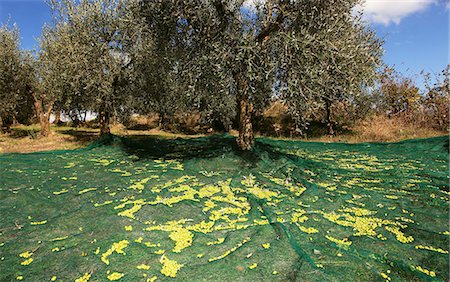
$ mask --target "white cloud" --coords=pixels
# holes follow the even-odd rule
[[[438,0],[366,0],[363,5],[364,17],[371,22],[376,23],[387,25],[392,23],[399,24],[403,18],[404,18],[415,13],[423,11],[431,5],[436,4]]]
[[[430,6],[439,2],[439,0],[366,0],[364,2],[362,6],[364,13],[364,17],[371,22],[387,25],[392,23],[399,24],[403,18],[413,14],[424,10]],[[246,0],[243,6],[248,9],[253,9],[258,4],[264,3],[267,0]],[[442,0],[445,4],[446,9],[450,9],[450,0]]]
[[[373,23],[388,25],[392,23],[399,24],[404,17],[423,11],[433,4],[438,4],[440,1],[445,3],[444,7],[450,10],[450,0],[362,0],[363,2],[362,6],[358,6],[355,11],[363,10],[363,14],[365,19]],[[267,0],[244,0],[243,7],[250,10],[254,9],[256,5],[265,3]]]

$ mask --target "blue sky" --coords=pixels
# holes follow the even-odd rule
[[[384,47],[385,51],[384,59],[387,64],[395,65],[396,69],[407,75],[412,75],[417,74],[422,70],[429,72],[440,72],[449,62],[449,8],[442,1],[430,4],[417,12],[407,15],[398,22],[392,21],[388,23],[384,20],[377,21],[372,19],[371,23],[379,36],[385,39]]]
[[[421,70],[438,73],[449,63],[449,4],[438,0],[367,0],[365,8],[365,16],[380,37],[385,39],[385,50],[384,61],[390,65],[395,65],[396,69],[405,74],[410,75],[418,74]],[[4,24],[8,21],[17,23],[21,31],[22,49],[32,49],[37,46],[37,39],[40,35],[43,24],[51,20],[50,9],[42,0],[0,0],[0,23]]]

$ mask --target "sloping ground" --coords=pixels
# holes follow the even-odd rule
[[[235,150],[233,138],[220,136],[187,140],[162,140],[146,137],[127,139],[112,138],[109,144],[95,144],[86,149],[27,154],[0,154],[0,281],[109,281],[171,281],[396,281],[449,280],[449,222],[448,139],[444,137],[385,144],[332,144],[258,139],[254,153],[241,153]]]

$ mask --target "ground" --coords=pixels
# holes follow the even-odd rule
[[[112,137],[95,142],[86,148],[26,154],[0,154],[0,281],[155,281],[356,281],[392,281],[449,280],[449,227],[448,138],[444,137],[383,144],[368,143],[348,144],[288,141],[258,138],[253,152],[242,153],[236,149],[234,137],[221,135],[191,139],[166,139],[150,136]]]
[[[409,139],[426,138],[446,135],[448,132],[431,129],[409,124],[397,118],[388,119],[381,116],[376,116],[368,120],[362,121],[352,126],[337,130],[338,134],[333,136],[326,135],[326,127],[312,128],[308,136],[301,138],[297,138],[296,140],[319,142],[344,142],[348,143],[371,142],[395,142]],[[97,138],[99,130],[90,128],[82,127],[75,128],[67,126],[51,126],[51,136],[45,138],[39,137],[39,128],[37,125],[27,126],[20,125],[12,127],[10,134],[0,134],[0,153],[24,153],[53,150],[82,148]],[[120,136],[154,136],[171,139],[180,137],[185,138],[193,138],[206,136],[202,134],[191,135],[170,133],[154,128],[147,130],[130,130],[121,125],[114,125],[112,128],[112,133]],[[148,119],[143,118],[133,127],[149,128]],[[238,131],[231,131],[230,135],[237,136]],[[274,139],[285,140],[294,140],[280,137]]]
[[[99,130],[85,127],[78,127],[78,128],[66,126],[51,126],[51,134],[47,137],[39,137],[39,126],[35,125],[28,126],[20,125],[11,128],[11,132],[7,134],[0,134],[0,153],[26,153],[44,151],[56,150],[75,149],[85,147],[98,138]],[[147,130],[127,130],[121,125],[112,126],[112,133],[123,136],[138,136],[142,135],[149,136],[156,136],[164,138],[175,138],[179,137],[190,138],[200,137],[204,135],[191,135],[175,134],[158,130],[159,129]]]

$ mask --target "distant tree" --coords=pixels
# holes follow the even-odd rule
[[[378,104],[378,108],[382,111],[389,117],[401,115],[407,115],[412,113],[417,109],[418,103],[421,97],[420,94],[419,89],[411,78],[403,76],[392,68],[386,67],[381,74]]]
[[[132,26],[133,22],[127,18],[127,9],[124,1],[120,0],[62,0],[58,1],[54,0],[50,2],[53,12],[53,24],[44,28],[42,44],[42,63],[45,68],[43,83],[45,89],[53,92],[63,98],[59,107],[66,110],[88,110],[98,113],[101,134],[110,134],[110,123],[113,113],[128,111],[133,87],[133,46],[138,46],[135,36],[139,31]]]
[[[156,32],[166,47],[159,50],[169,69],[177,70],[177,83],[182,89],[180,98],[169,100],[177,104],[189,101],[189,105],[209,114],[212,119],[216,110],[226,123],[237,113],[239,134],[237,141],[239,148],[246,150],[251,149],[254,139],[252,121],[254,114],[262,111],[272,96],[277,95],[289,109],[300,129],[305,122],[303,113],[318,104],[332,102],[339,96],[356,95],[364,85],[371,83],[381,55],[381,43],[358,15],[354,15],[354,7],[360,2],[344,0],[325,1],[321,0],[303,1],[278,0],[256,1],[254,5],[247,5],[252,1],[150,0],[136,2],[140,15],[144,17],[150,32]],[[175,51],[179,52],[175,57],[171,54]],[[164,25],[164,30],[156,28]]]
[[[20,122],[25,123],[30,123],[33,115],[33,101],[30,95],[35,86],[35,74],[34,69],[30,64],[34,59],[32,53],[28,51],[22,51],[20,48],[20,36],[18,27],[14,24],[10,29],[7,23],[0,28],[0,117],[0,129],[3,123],[3,118],[7,118],[7,124]]]
[[[450,91],[450,87],[449,83],[450,77],[450,65],[447,66],[440,74],[436,79],[435,83],[431,83],[431,75],[427,73],[424,74],[426,91],[424,96],[422,100],[422,103],[425,108],[425,113],[428,117],[429,126],[430,125],[436,129],[445,131],[449,131],[449,113]]]
[[[0,132],[3,125],[3,118],[12,114],[15,108],[23,87],[21,84],[22,72],[22,58],[19,39],[20,39],[18,27],[15,25],[11,28],[6,24],[0,27]]]
[[[62,32],[58,33],[48,25],[44,25],[40,39],[40,49],[35,67],[37,74],[38,87],[32,94],[39,122],[41,125],[41,135],[45,136],[49,134],[50,130],[50,117],[55,105],[60,104],[64,99],[64,95],[71,90],[69,86],[71,81],[69,80],[66,72],[63,71],[67,68],[68,61],[67,58],[69,55],[67,48],[69,47],[60,40],[64,35],[69,36]]]
[[[353,96],[349,96],[342,99],[337,99],[332,102],[327,113],[326,108],[322,111],[324,114],[323,119],[326,123],[329,136],[330,135],[334,135],[336,127],[350,126],[353,125],[359,121],[363,120],[374,112],[373,106],[375,97],[372,94],[372,89],[367,89]]]

